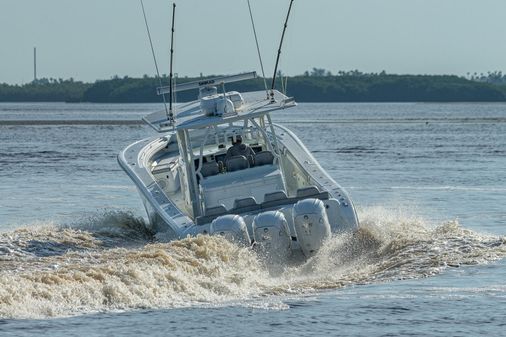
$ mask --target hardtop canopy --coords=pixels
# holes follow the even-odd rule
[[[197,129],[204,128],[213,125],[217,125],[231,123],[241,120],[256,118],[274,111],[292,107],[296,105],[295,101],[277,90],[273,90],[271,97],[267,97],[266,91],[260,91],[241,93],[244,103],[240,108],[233,112],[225,114],[221,116],[207,116],[201,109],[200,100],[197,100],[176,106],[175,111],[176,120],[175,125],[171,125],[167,118],[166,111],[162,110],[151,114],[144,117],[143,120],[158,132],[165,132],[174,130]]]

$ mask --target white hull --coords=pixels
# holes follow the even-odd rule
[[[158,95],[169,94],[169,106],[163,111],[154,112],[144,117],[144,121],[164,136],[142,140],[131,145],[119,154],[118,159],[120,165],[134,182],[142,197],[149,219],[151,229],[156,232],[159,239],[175,239],[202,234],[219,235],[235,242],[254,246],[272,258],[283,258],[300,254],[307,258],[313,256],[334,233],[357,230],[359,224],[355,210],[349,196],[322,168],[298,138],[288,129],[272,123],[271,113],[297,106],[294,98],[275,90],[276,76],[281,48],[293,0],[287,14],[273,77],[271,89],[247,92],[227,91],[225,84],[257,78],[256,72],[210,78],[174,85],[172,79],[172,46],[171,51],[171,68],[168,86],[157,88]],[[174,93],[197,89],[199,93],[196,100],[173,107]]]
[[[254,237],[253,218],[260,213],[276,210],[282,212],[288,223],[290,235],[294,243],[292,248],[297,247],[297,239],[293,212],[293,208],[296,203],[305,199],[320,199],[324,204],[332,232],[352,231],[357,229],[359,224],[353,204],[346,191],[330,177],[318,163],[299,139],[289,130],[279,125],[275,125],[277,142],[280,150],[284,157],[282,169],[288,192],[286,198],[281,200],[259,202],[248,209],[242,208],[245,212],[237,213],[244,218],[250,237]],[[205,234],[210,232],[211,223],[218,216],[204,216],[193,218],[189,209],[182,201],[177,199],[177,193],[170,193],[177,188],[179,178],[175,168],[171,170],[170,163],[164,170],[162,181],[153,168],[153,163],[164,155],[170,157],[171,149],[175,154],[177,150],[176,136],[171,131],[164,136],[145,139],[132,144],[122,151],[118,157],[119,164],[132,180],[138,189],[146,209],[150,226],[160,239],[169,240],[183,238],[189,235]],[[234,208],[227,210],[226,214],[235,214]]]

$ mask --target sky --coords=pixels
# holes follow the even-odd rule
[[[315,67],[333,71],[357,69],[366,72],[381,72],[411,74],[461,74],[499,70],[506,71],[506,0],[295,0],[286,35],[279,68],[287,75],[298,75]],[[37,47],[37,77],[68,78],[90,82],[100,79],[108,79],[115,75],[137,77],[155,72],[139,0],[0,0],[0,83],[22,84],[33,80],[33,47]],[[178,0],[177,4],[176,21],[174,72],[181,76],[192,76],[218,74],[232,74],[260,69],[246,0]],[[267,75],[271,77],[289,0],[250,0],[255,20],[262,55]],[[161,72],[169,73],[170,26],[172,2],[160,0],[144,0],[146,11]]]

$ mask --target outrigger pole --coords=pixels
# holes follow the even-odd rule
[[[160,86],[162,86],[162,84],[158,66],[154,49],[148,23],[146,16],[143,0],[140,0],[141,5],[144,19],[147,32],[149,40],[153,58],[157,76]],[[165,97],[165,95],[163,95],[163,101],[165,110],[167,117],[168,119],[169,117],[169,113],[167,109],[167,105]]]
[[[277,71],[279,63],[282,46],[285,34],[287,27],[289,17],[294,0],[291,0],[290,3],[285,22],[280,42],[277,57],[273,76],[270,96],[271,94],[271,102],[274,102],[274,93],[273,91],[275,87],[275,83]]]
[[[248,7],[252,25],[254,35],[259,59],[262,73],[263,79],[264,84],[267,97],[268,100],[269,98],[269,94],[266,79],[264,68],[261,55],[259,44],[258,40],[254,21],[251,7],[250,2],[250,0],[247,0]]]
[[[173,47],[174,37],[175,28],[174,30],[175,20],[175,15],[176,5],[174,2],[173,4],[172,23],[171,33],[171,37],[170,60],[170,64],[169,85],[170,89],[169,94],[169,110],[168,119],[170,123],[170,124],[174,125],[175,121],[174,115],[173,112],[173,57],[174,51]]]

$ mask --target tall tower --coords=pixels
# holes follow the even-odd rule
[[[37,57],[36,52],[36,47],[34,47],[33,52],[33,59],[34,65],[33,63],[34,69],[34,83],[37,79],[37,66],[36,55]]]

